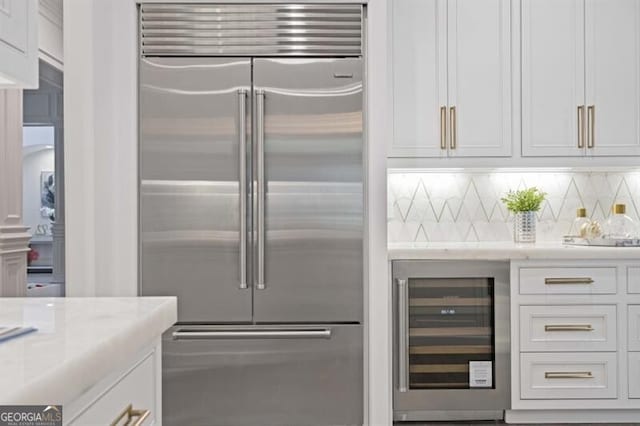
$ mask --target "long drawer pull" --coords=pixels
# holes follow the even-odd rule
[[[545,372],[545,379],[590,379],[594,378],[593,373],[589,371],[584,371],[582,372]]]
[[[225,330],[209,331],[205,330],[201,331],[195,330],[180,330],[173,332],[172,336],[174,340],[214,340],[237,339],[330,339],[332,332],[330,328],[324,329],[311,329],[289,330]]]
[[[133,408],[132,404],[129,404],[118,416],[111,424],[111,426],[117,426],[122,420],[126,419],[124,425],[131,426],[139,426],[143,424],[143,423],[150,414],[150,410],[138,409]]]
[[[596,281],[589,277],[577,277],[575,278],[545,278],[545,284],[548,285],[573,284],[592,284]]]
[[[544,327],[546,332],[565,331],[593,331],[594,329],[591,324],[549,324]]]

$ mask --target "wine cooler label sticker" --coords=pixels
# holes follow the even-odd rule
[[[492,361],[469,361],[469,382],[471,388],[485,388],[493,386],[492,367]]]

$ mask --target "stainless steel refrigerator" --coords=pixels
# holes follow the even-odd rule
[[[139,67],[140,187],[140,295],[174,295],[178,297],[178,323],[163,336],[163,424],[168,425],[354,425],[363,423],[363,150],[363,73],[362,46],[363,10],[361,5],[273,5],[141,4],[140,13],[141,38]]]

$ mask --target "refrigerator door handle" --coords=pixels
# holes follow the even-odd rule
[[[330,339],[332,332],[330,328],[323,328],[319,329],[300,329],[278,330],[187,330],[178,330],[172,333],[173,340],[228,340],[233,339],[237,340],[250,339]]]
[[[247,118],[246,103],[247,93],[247,89],[238,89],[238,114],[239,136],[239,180],[240,232],[240,260],[239,271],[240,282],[239,289],[248,289],[246,274],[247,270],[247,187],[246,175],[247,173],[246,164],[246,152],[247,130],[246,124]]]
[[[256,288],[259,290],[265,290],[265,267],[264,263],[265,241],[265,182],[264,159],[264,111],[265,93],[263,89],[258,89],[255,91],[256,97],[256,147],[257,155],[256,164],[257,186],[257,260],[257,279]]]

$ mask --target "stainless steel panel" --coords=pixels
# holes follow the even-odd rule
[[[169,4],[142,3],[141,8],[141,51],[144,56],[210,56],[215,55],[236,56],[360,56],[362,52],[362,5],[358,4]]]
[[[241,222],[240,182],[246,179],[242,175],[242,140],[248,130],[242,118],[243,109],[239,102],[249,102],[241,91],[250,91],[251,64],[249,59],[173,58],[141,59],[140,66],[140,218],[141,294],[146,296],[159,295],[178,295],[178,318],[180,322],[251,322],[252,297],[250,289],[242,289]],[[244,109],[250,110],[248,103]]]
[[[264,290],[254,291],[254,321],[259,322],[358,322],[362,320],[363,286],[363,190],[362,65],[361,59],[254,59],[254,86],[256,93],[264,92],[264,120],[259,120],[265,129],[255,129],[258,135],[264,134],[263,148],[264,152],[264,193],[255,194],[258,206],[264,200]],[[259,160],[263,153],[253,152]]]
[[[393,289],[394,307],[394,382],[393,403],[395,420],[478,420],[502,418],[504,409],[510,408],[510,361],[509,296],[509,266],[507,262],[470,261],[465,263],[440,261],[394,261],[392,265],[393,282],[408,281],[413,278],[493,278],[495,303],[494,308],[495,345],[494,366],[494,388],[450,389],[402,389],[403,383],[398,374],[401,364],[398,356],[406,356],[408,348],[399,347],[403,340],[400,334],[408,331],[403,329],[408,326],[398,315],[407,315],[398,308],[406,301],[400,302],[399,297],[408,297],[408,293],[397,286]]]
[[[358,325],[327,325],[319,328],[329,330],[330,338],[314,336],[304,337],[301,333],[318,331],[319,327],[284,327],[256,326],[247,328],[191,326],[174,327],[163,335],[163,425],[252,426],[361,425],[363,421],[363,392],[362,327]],[[214,334],[211,339],[175,340],[174,333]],[[282,337],[283,333],[298,333],[290,338]],[[228,339],[220,338],[225,332],[229,335]]]

